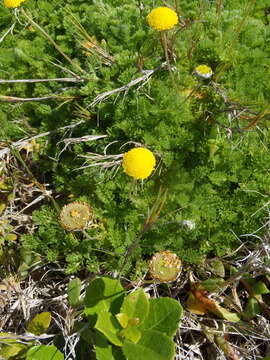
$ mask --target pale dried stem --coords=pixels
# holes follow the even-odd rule
[[[10,32],[11,34],[16,24],[16,22],[12,24],[10,28],[9,28],[7,32],[3,33],[5,34],[0,38],[0,45],[1,43]]]
[[[0,102],[17,103],[33,102],[37,102],[51,100],[73,100],[77,98],[79,97],[72,96],[68,96],[50,95],[42,97],[29,98],[25,98],[9,96],[0,95]]]
[[[89,106],[93,107],[102,102],[103,101],[107,100],[110,96],[123,92],[128,92],[130,88],[131,88],[141,83],[146,83],[153,74],[157,71],[167,66],[167,62],[165,62],[161,64],[161,65],[154,69],[150,70],[145,70],[143,71],[144,75],[138,78],[131,81],[127,84],[126,84],[121,87],[108,91],[107,91],[96,96]]]
[[[10,80],[0,79],[0,84],[4,84],[21,83],[31,83],[50,82],[70,82],[74,83],[83,82],[86,80],[79,78],[75,77],[77,78],[61,78],[43,79],[18,79]]]
[[[86,121],[82,120],[77,123],[58,128],[58,129],[39,134],[34,136],[30,138],[24,139],[11,143],[9,147],[6,147],[2,149],[0,149],[0,159],[9,154],[10,154],[11,150],[12,147],[17,149],[19,150],[28,144],[32,141],[43,137],[48,136],[59,131],[68,129],[72,129],[85,122]]]
[[[67,149],[69,145],[83,142],[87,142],[96,140],[101,139],[107,137],[107,135],[85,135],[85,136],[77,138],[67,138],[58,142],[57,145],[63,142],[65,144],[64,147],[58,155],[57,157],[59,158],[62,153]]]
[[[77,170],[83,169],[96,166],[99,167],[104,168],[104,169],[113,167],[121,164],[122,160],[123,154],[109,155],[102,155],[94,153],[88,153],[88,155],[81,155],[78,157],[85,158],[87,162],[90,161],[91,163],[89,164],[76,169]]]

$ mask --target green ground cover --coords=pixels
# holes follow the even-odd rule
[[[0,56],[1,79],[29,79],[73,77],[68,71],[74,72],[81,82],[64,84],[57,82],[1,84],[1,96],[32,98],[56,94],[64,97],[45,101],[9,104],[4,102],[1,107],[1,140],[12,141],[84,121],[69,132],[62,130],[38,140],[41,148],[33,154],[32,171],[39,182],[50,183],[60,207],[71,200],[82,200],[92,205],[97,226],[87,232],[97,241],[89,240],[79,234],[69,234],[59,226],[57,212],[50,203],[33,212],[33,220],[37,230],[19,237],[21,244],[52,261],[59,259],[67,261],[67,272],[75,272],[83,268],[96,271],[119,269],[119,262],[126,249],[137,237],[161,189],[167,194],[160,218],[144,235],[132,256],[143,269],[143,259],[158,250],[167,249],[174,251],[187,263],[197,263],[207,256],[221,256],[234,250],[238,243],[238,236],[256,231],[265,224],[265,212],[259,209],[265,205],[270,189],[269,168],[269,81],[269,28],[265,2],[230,1],[223,5],[205,1],[184,1],[179,4],[181,23],[167,34],[169,53],[175,87],[166,68],[157,69],[166,60],[159,38],[160,34],[147,25],[146,16],[154,6],[163,5],[157,1],[144,1],[139,8],[137,1],[63,1],[53,2],[28,0],[25,4],[23,13],[17,14],[1,6],[2,34],[16,21],[14,28],[1,43]],[[132,141],[146,146],[154,152],[158,161],[156,172],[147,181],[134,183],[121,169],[112,176],[112,169],[105,170],[99,166],[79,168],[92,163],[81,157],[93,153],[101,155],[108,144],[107,155],[120,154],[135,146]],[[156,69],[152,76],[129,89],[92,104],[98,94],[118,88],[146,74],[148,69]],[[199,80],[194,74],[194,67],[204,63],[213,69],[214,75],[210,80]],[[64,148],[63,138],[79,138],[86,135],[107,135],[104,139],[88,142],[79,141]],[[42,33],[35,23],[45,30],[71,60],[71,65]],[[100,254],[91,248],[96,247],[115,252],[115,256]],[[187,220],[193,223],[192,229],[185,224]],[[113,165],[118,166],[116,160],[112,159]]]
[[[175,351],[182,356],[188,344],[201,341],[200,336],[189,335],[174,348],[172,336],[180,336],[176,330],[181,317],[184,328],[204,333],[200,349],[205,359],[212,359],[204,345],[205,341],[222,351],[226,359],[237,359],[238,349],[245,357],[253,351],[252,359],[262,359],[267,352],[265,335],[269,329],[269,233],[270,158],[269,145],[270,52],[269,5],[267,0],[193,0],[187,1],[73,0],[45,1],[25,0],[18,9],[7,9],[2,1],[0,8],[0,278],[0,328],[3,345],[0,350],[0,358],[33,360],[51,356],[61,360],[76,348],[74,359],[121,359],[148,351],[163,360],[172,359]],[[125,173],[122,164],[123,154],[135,147],[146,147],[154,154],[156,161],[155,171],[146,179],[137,181]],[[176,9],[180,22],[167,32],[159,32],[149,26],[145,17],[157,6],[166,6]],[[177,266],[166,269],[167,259],[161,266],[159,277],[147,278],[149,260],[156,252],[170,259],[171,253]],[[85,214],[89,227],[66,225],[62,210],[72,203],[74,216]],[[119,282],[106,277],[94,280],[88,289],[95,288],[97,295],[96,304],[92,304],[83,280],[96,275],[122,277],[125,290]],[[169,322],[157,327],[159,310],[169,317],[169,303],[174,305],[178,323],[170,329]],[[57,332],[61,327],[56,320],[51,324],[53,311],[64,316],[65,322],[61,334],[43,344],[39,335]],[[177,283],[155,287],[155,281],[169,273],[174,281],[181,267],[184,271]],[[153,351],[154,336],[167,341],[168,352]],[[194,70],[200,65],[207,65],[214,73],[208,78],[201,78]],[[235,334],[237,329],[240,337],[236,354],[224,333]],[[111,283],[123,291],[116,311],[107,295],[119,297]],[[14,309],[14,293],[24,304],[18,315]],[[31,338],[21,338],[14,340],[14,335],[27,331],[35,336]],[[148,300],[146,293],[154,297],[170,297],[178,300]],[[41,302],[29,302],[34,288]],[[100,318],[97,322],[86,317],[88,311]],[[128,295],[129,289],[145,285],[145,293],[142,288]],[[192,315],[182,314],[179,300]],[[64,284],[68,297],[64,299],[60,284]],[[11,294],[7,301],[1,294],[2,289]],[[150,307],[155,315],[144,318]],[[43,303],[44,312],[34,317]],[[71,273],[79,277],[69,282]],[[104,304],[111,314],[102,312]],[[156,268],[152,261],[152,274]]]

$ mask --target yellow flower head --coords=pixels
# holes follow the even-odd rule
[[[136,179],[144,179],[150,176],[153,171],[156,164],[156,160],[153,154],[150,150],[140,147],[142,148],[134,148],[124,154],[123,161],[122,165],[126,174]]]
[[[20,6],[22,2],[26,1],[24,0],[4,0],[4,6],[7,8],[15,8]]]
[[[211,77],[213,75],[213,71],[212,70],[209,66],[205,65],[200,65],[195,68],[195,73],[199,76],[206,79]]]
[[[159,7],[154,9],[148,14],[147,19],[149,26],[158,31],[167,30],[173,28],[177,23],[178,25],[178,16],[176,12],[171,9],[167,7]]]

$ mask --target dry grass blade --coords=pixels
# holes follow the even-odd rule
[[[48,33],[39,25],[32,19],[31,15],[26,13],[22,7],[20,10],[23,15],[28,21],[44,35],[50,42],[59,52],[71,65],[82,73],[86,73],[85,72],[78,64],[71,60],[69,56],[65,54],[63,50],[56,43]]]
[[[110,56],[106,50],[93,41],[93,39],[75,16],[70,12],[69,11],[70,19],[71,23],[75,26],[78,31],[80,35],[87,43],[82,43],[82,45],[86,50],[96,54],[100,56],[101,57],[104,64],[110,66],[113,64],[114,60],[112,56]],[[88,47],[87,45],[88,42]]]

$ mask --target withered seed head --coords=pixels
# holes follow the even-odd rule
[[[154,254],[149,263],[148,269],[150,274],[152,278],[160,282],[168,282],[176,280],[181,270],[181,261],[177,255],[169,251],[161,251],[155,254]]]
[[[73,202],[64,206],[63,207],[60,213],[60,223],[63,228],[69,231],[73,231],[86,229],[92,222],[93,214],[92,209],[90,205],[84,202],[76,201],[78,202]]]

